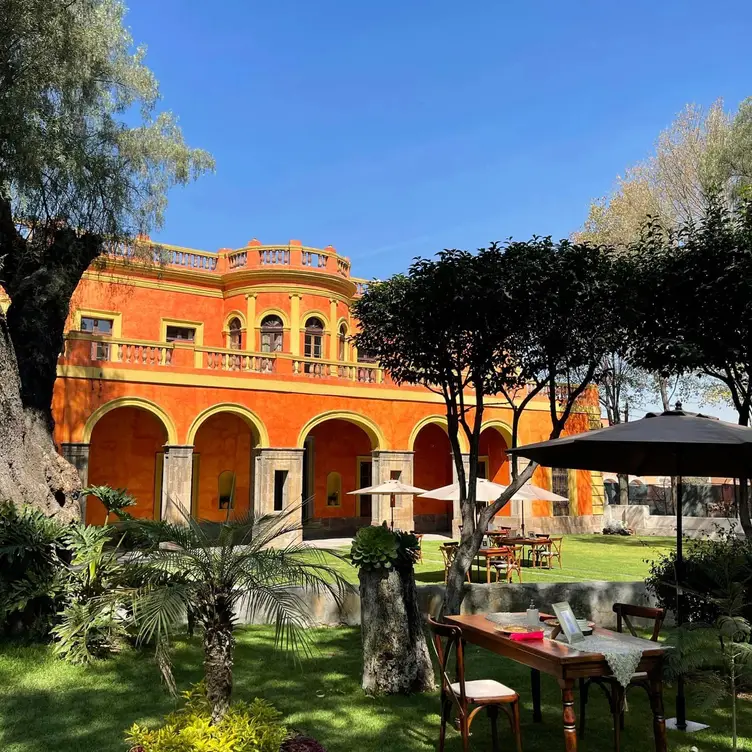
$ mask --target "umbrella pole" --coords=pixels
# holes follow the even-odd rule
[[[677,509],[677,546],[676,567],[677,589],[676,612],[676,623],[679,628],[683,623],[682,602],[683,604],[681,584],[683,577],[683,479],[679,475],[677,485],[676,501]],[[686,713],[685,686],[684,677],[679,675],[677,685],[676,708],[676,728],[683,731],[687,730]]]

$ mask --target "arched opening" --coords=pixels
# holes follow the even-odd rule
[[[628,493],[629,505],[644,505],[648,503],[648,487],[642,480],[634,479],[629,482]]]
[[[311,524],[305,531],[305,537],[332,537],[352,534],[360,527],[371,524],[372,514],[372,500],[370,496],[355,496],[348,493],[361,487],[372,485],[375,480],[373,473],[372,451],[378,448],[378,441],[363,427],[343,418],[331,418],[313,424],[303,437],[302,444],[304,448],[303,497],[307,501],[304,516]]]
[[[495,483],[506,485],[510,484],[511,472],[510,462],[506,452],[508,446],[502,432],[495,427],[491,426],[486,428],[481,432],[479,444],[479,476]],[[515,506],[514,502],[509,502],[498,512],[497,517],[511,517]]]
[[[268,315],[261,320],[261,352],[273,353],[282,352],[284,347],[284,327],[282,319],[276,315]]]
[[[195,519],[215,522],[247,515],[251,509],[252,469],[252,451],[259,444],[257,431],[240,414],[229,411],[220,411],[210,415],[199,424],[193,439],[194,452],[193,457],[192,514]]]
[[[137,505],[127,510],[133,517],[159,519],[161,514],[161,501],[163,456],[163,447],[168,440],[168,431],[163,422],[151,411],[131,406],[122,406],[108,411],[98,419],[91,431],[88,476],[88,485],[106,485],[116,488],[125,488],[137,501]],[[98,499],[89,495],[86,505],[86,523],[91,524],[103,524],[107,511]]]
[[[446,432],[442,426],[436,423],[427,423],[418,432],[413,442],[413,481],[416,486],[429,490],[454,483],[453,461],[451,446]],[[415,530],[419,532],[451,531],[452,511],[452,502],[426,498],[414,497],[414,518]]]
[[[233,316],[228,325],[228,340],[229,348],[235,350],[242,350],[242,327],[239,318]]]
[[[304,340],[304,354],[306,359],[322,359],[323,353],[324,323],[317,317],[309,317],[306,321],[305,325]],[[322,365],[317,363],[307,362],[304,365],[304,372],[316,375],[323,375]]]

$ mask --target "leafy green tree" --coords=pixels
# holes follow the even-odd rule
[[[223,522],[215,526],[212,535],[191,518],[183,524],[135,520],[127,524],[137,528],[143,539],[150,539],[153,545],[133,567],[131,576],[142,584],[132,592],[131,601],[140,641],[156,644],[161,667],[169,686],[173,685],[168,652],[170,635],[182,626],[189,609],[202,630],[207,697],[212,707],[212,723],[220,722],[230,705],[233,682],[234,631],[238,613],[245,612],[251,619],[263,616],[277,625],[277,645],[287,649],[304,650],[309,648],[309,611],[297,588],[306,588],[309,593],[331,594],[338,602],[347,584],[327,561],[324,550],[289,542],[301,528],[294,518],[301,510],[295,509],[286,513]]]
[[[123,21],[125,10],[121,0],[0,0],[0,230],[0,284],[11,299],[6,319],[0,315],[0,394],[7,409],[0,423],[0,498],[33,504],[49,513],[69,518],[77,516],[76,495],[80,485],[72,467],[56,455],[51,437],[51,400],[71,297],[85,270],[103,253],[132,246],[132,238],[162,224],[168,189],[176,185],[184,185],[214,166],[209,154],[186,146],[174,115],[157,110],[159,95],[156,79],[144,63],[145,49],[135,48]]]
[[[711,198],[700,221],[681,226],[677,231],[667,231],[658,223],[650,223],[634,249],[636,272],[643,284],[634,291],[631,310],[636,332],[630,355],[635,363],[655,372],[696,374],[715,380],[727,389],[737,413],[739,425],[749,425],[752,414],[752,239],[752,199],[745,199],[732,211],[719,198]],[[742,492],[739,505],[740,521],[747,535],[752,537],[752,520],[746,484],[742,484]]]
[[[480,437],[486,404],[506,401],[514,413],[513,442],[516,446],[518,423],[531,392],[548,394],[552,438],[561,434],[577,402],[582,402],[602,354],[612,347],[615,311],[611,303],[618,280],[612,271],[612,258],[608,248],[564,241],[555,244],[550,238],[534,238],[530,241],[494,244],[475,253],[447,249],[432,260],[418,259],[405,274],[371,285],[353,308],[361,329],[354,337],[358,350],[372,352],[397,383],[420,384],[442,396],[446,409],[449,439],[460,486],[461,541],[449,573],[444,608],[446,614],[459,612],[463,583],[491,519],[532,475],[536,465],[530,464],[495,502],[479,510],[475,502]],[[467,473],[463,461],[459,432],[463,432],[470,448]]]

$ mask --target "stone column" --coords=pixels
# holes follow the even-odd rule
[[[372,454],[373,462],[373,485],[377,485],[393,478],[398,475],[399,480],[409,485],[413,485],[413,460],[414,452],[408,451],[374,450]],[[409,531],[414,529],[414,495],[397,495],[395,499],[394,516],[394,528]],[[390,525],[392,520],[391,497],[387,495],[372,495],[372,524],[379,525],[385,521]]]
[[[164,458],[161,509],[161,519],[178,524],[184,524],[191,515],[193,458],[193,445],[164,445]]]
[[[284,524],[293,525],[302,520],[302,500],[303,462],[304,450],[296,448],[268,448],[254,450],[254,489],[252,503],[252,511],[257,516],[287,512],[291,513]],[[282,546],[302,542],[302,530],[298,529],[277,539],[276,544]],[[275,489],[277,477],[283,478],[282,498],[276,500],[281,503],[281,509],[275,509]],[[286,474],[284,476],[276,476],[277,472]]]
[[[454,538],[460,538],[460,533],[459,526],[462,525],[462,516],[459,499],[455,499],[452,503],[451,533]],[[469,465],[470,457],[469,453],[462,453],[462,460],[466,478],[469,476]],[[458,477],[456,465],[453,452],[449,452],[452,464],[452,473],[453,483],[458,483]]]
[[[78,472],[83,487],[88,486],[88,473],[90,444],[86,443],[63,443],[61,446],[61,453],[63,457],[75,467]],[[86,519],[86,495],[80,495],[79,500],[81,518],[84,522]]]

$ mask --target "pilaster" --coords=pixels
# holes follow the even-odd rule
[[[193,445],[164,445],[164,458],[161,509],[161,519],[176,524],[185,524],[191,515],[193,456]]]
[[[374,450],[372,454],[373,462],[373,484],[376,485],[395,478],[409,485],[413,485],[413,462],[414,452],[408,451]],[[393,510],[394,528],[408,531],[414,529],[414,495],[395,495],[395,508],[391,509],[391,497],[387,495],[372,495],[372,524],[379,525],[385,521],[391,525]]]
[[[86,443],[63,443],[61,446],[61,455],[77,469],[83,488],[88,485],[88,475],[90,444]],[[79,499],[79,503],[82,521],[86,519],[86,495],[81,495]]]
[[[290,301],[290,351],[293,356],[300,356],[300,347],[301,343],[300,328],[300,303],[301,295],[297,293],[292,293],[289,295]]]
[[[254,450],[254,478],[253,511],[256,516],[290,513],[285,522],[285,526],[293,526],[302,520],[302,511],[300,507],[302,502],[303,462],[304,450],[295,448],[267,448]],[[302,529],[297,529],[280,537],[274,541],[275,547],[293,544],[302,542]],[[278,488],[281,493],[281,498],[277,498],[280,494],[275,492]]]

